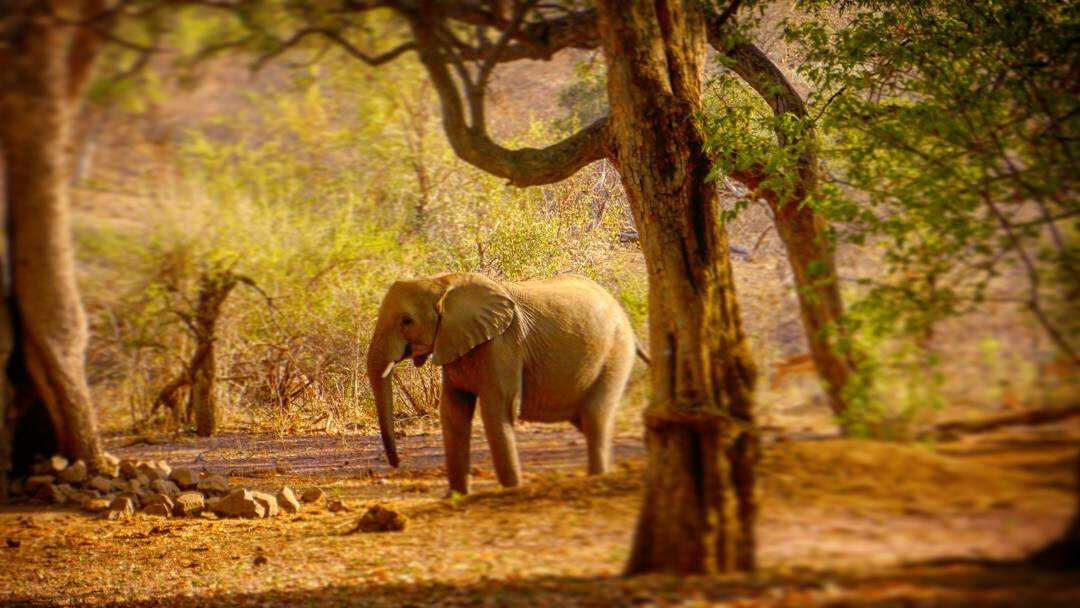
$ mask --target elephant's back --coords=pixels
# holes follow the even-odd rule
[[[561,327],[552,328],[559,332],[569,332],[582,337],[607,333],[616,325],[629,324],[628,319],[619,302],[604,288],[593,280],[575,274],[564,274],[546,279],[540,279],[510,284],[516,301],[526,309],[526,314],[538,321],[551,320]]]
[[[542,421],[566,420],[576,416],[575,407],[610,366],[613,359],[633,358],[634,340],[628,318],[617,300],[601,286],[587,278],[573,275],[563,275],[555,278],[512,284],[511,289],[525,319],[526,356],[523,418]]]

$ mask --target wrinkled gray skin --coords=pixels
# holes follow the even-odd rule
[[[419,367],[431,356],[434,364],[444,366],[440,410],[450,490],[463,494],[468,493],[471,427],[475,408],[479,407],[499,482],[506,487],[518,486],[522,476],[512,425],[517,416],[526,421],[551,422],[570,421],[585,434],[590,475],[610,470],[613,421],[632,367],[636,344],[628,318],[616,300],[597,284],[581,276],[563,275],[552,279],[500,284],[478,274],[461,273],[393,283],[384,298],[367,356],[368,373],[375,397],[384,447],[391,466],[399,465],[393,426],[392,366],[408,357]]]

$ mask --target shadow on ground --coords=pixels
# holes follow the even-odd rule
[[[388,584],[372,581],[302,590],[192,597],[174,596],[114,604],[122,608],[260,606],[459,606],[568,607],[708,605],[756,606],[849,606],[870,607],[905,606],[965,607],[984,606],[1051,607],[1080,605],[1080,578],[1073,572],[1036,569],[1024,563],[971,564],[961,561],[954,563],[916,564],[868,574],[827,572],[763,573],[755,576],[695,577],[648,576],[632,578],[541,577],[503,580],[493,579],[466,585],[449,585],[440,583]],[[4,605],[35,606],[57,605],[30,598],[13,600]]]

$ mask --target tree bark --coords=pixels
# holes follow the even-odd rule
[[[726,236],[718,214],[714,184],[707,179],[712,165],[704,150],[704,134],[695,117],[703,108],[701,97],[706,23],[699,3],[673,0],[631,4],[609,0],[598,3],[598,27],[607,63],[612,149],[640,233],[649,275],[652,398],[645,414],[648,455],[646,493],[626,573],[660,572],[690,574],[749,570],[754,567],[754,469],[757,441],[753,432],[752,389],[755,373],[740,326]]]
[[[72,114],[92,57],[69,57],[73,26],[63,25],[52,15],[76,16],[83,3],[57,1],[49,3],[15,2],[0,10],[0,112],[0,141],[3,147],[5,186],[4,276],[3,351],[5,368],[0,440],[0,469],[6,474],[13,465],[28,464],[29,451],[55,449],[94,468],[106,466],[84,370],[87,324],[77,289],[68,202],[69,151]],[[40,435],[52,439],[39,446],[22,439]],[[78,47],[94,52],[83,40]]]
[[[196,341],[196,348],[192,357],[188,373],[191,380],[191,386],[189,396],[189,414],[195,417],[196,433],[201,436],[211,436],[216,432],[219,418],[214,390],[216,379],[216,327],[224,301],[237,284],[239,278],[229,270],[209,270],[202,275],[195,317],[193,321],[193,331]]]

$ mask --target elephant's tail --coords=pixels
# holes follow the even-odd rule
[[[637,341],[635,341],[635,347],[636,355],[647,365],[651,365],[651,359],[647,353]]]

